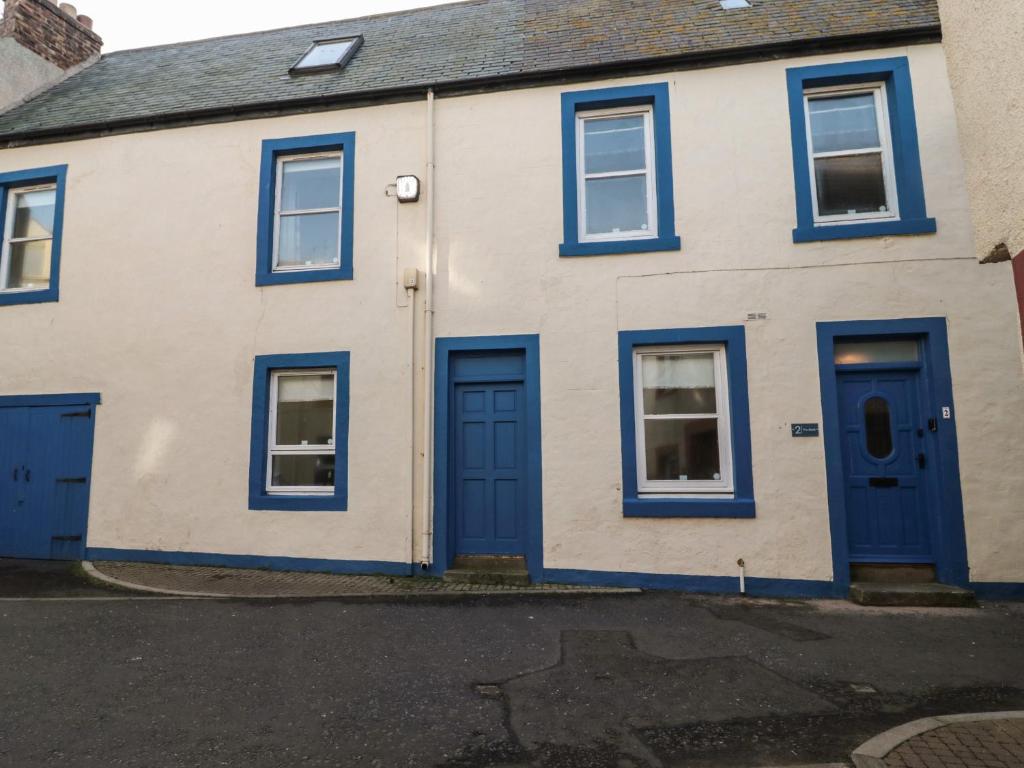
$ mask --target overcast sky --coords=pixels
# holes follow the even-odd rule
[[[70,0],[79,13],[90,16],[94,21],[94,29],[104,40],[104,52],[246,32],[361,16],[411,8],[437,5],[449,0],[282,0],[128,0]]]

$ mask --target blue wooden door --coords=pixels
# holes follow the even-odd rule
[[[453,483],[455,510],[455,554],[525,555],[526,459],[524,385],[520,382],[498,383],[455,383],[452,434],[454,442]]]
[[[29,489],[25,481],[25,462],[28,445],[28,408],[0,408],[0,555],[14,557],[22,546],[22,528],[27,516],[27,494]]]
[[[87,405],[7,408],[0,408],[0,556],[41,559],[81,559],[84,555],[93,432],[93,409]]]
[[[927,425],[921,401],[920,373],[916,370],[841,372],[838,377],[848,534],[851,562],[934,563],[931,544],[930,513],[935,506],[931,498],[930,463],[927,448]]]

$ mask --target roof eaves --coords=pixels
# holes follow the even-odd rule
[[[941,28],[938,23],[916,27],[840,36],[827,36],[658,57],[476,78],[465,78],[393,88],[324,95],[291,100],[279,100],[173,112],[105,122],[74,125],[36,131],[31,130],[0,135],[0,148],[144,131],[328,109],[333,106],[407,101],[422,97],[430,88],[438,95],[458,95],[479,92],[516,89],[557,82],[579,82],[615,75],[637,74],[675,69],[693,69],[838,51],[848,51],[941,41]]]

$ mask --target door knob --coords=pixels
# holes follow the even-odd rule
[[[918,467],[923,470],[926,466],[926,457],[924,453],[918,453],[916,458]]]

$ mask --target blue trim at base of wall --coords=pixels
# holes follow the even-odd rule
[[[1024,582],[971,582],[969,586],[975,593],[978,598],[988,600],[1024,600]]]
[[[172,565],[205,566],[284,571],[403,576],[422,575],[415,564],[391,561],[340,560],[275,556],[87,547],[86,560],[132,561]],[[739,581],[738,577],[544,568],[542,576],[545,583],[634,588],[717,594],[739,594]],[[746,581],[746,595],[757,597],[798,598],[845,598],[847,587],[830,581],[750,577]],[[1024,582],[976,582],[969,584],[979,598],[989,600],[1024,600]]]
[[[278,556],[248,555],[176,551],[100,548],[89,547],[86,551],[86,559],[92,560],[131,561],[175,565],[205,566],[307,572],[319,572],[345,574],[376,574],[402,576],[412,576],[414,566],[408,563],[385,561],[340,560]]]
[[[700,593],[739,593],[739,578],[728,576],[711,576],[582,570],[572,569],[546,569],[544,571],[544,582],[580,585],[617,587],[631,587],[655,590],[673,590]],[[823,598],[836,597],[834,582],[793,579],[776,579],[752,577],[746,579],[746,595],[751,596]]]

